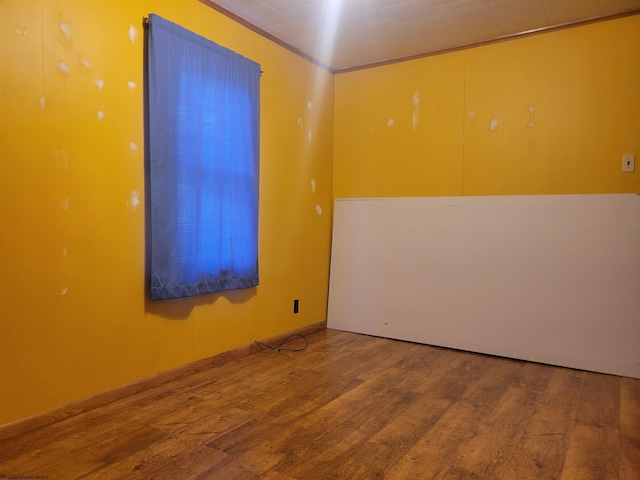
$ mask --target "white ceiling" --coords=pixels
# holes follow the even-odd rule
[[[640,13],[640,0],[201,0],[219,10],[225,11],[249,26],[286,45],[334,71],[371,65],[392,60],[414,57],[546,29],[625,14],[632,12]]]

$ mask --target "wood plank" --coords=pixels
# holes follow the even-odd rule
[[[496,467],[508,461],[513,452],[514,441],[531,419],[540,394],[516,387],[509,387],[498,401],[495,409],[481,422],[476,434],[468,443],[460,446],[459,457],[456,461],[456,465],[445,472],[443,478],[456,478],[464,473],[467,477],[496,478]]]
[[[86,477],[92,480],[111,480],[115,478],[154,479],[190,478],[211,470],[221,468],[232,460],[232,456],[199,444],[191,437],[185,436],[165,435],[162,439],[142,451],[134,452],[109,464],[97,468],[87,473]]]
[[[446,406],[437,407],[426,395],[420,395],[405,409],[397,413],[384,426],[357,449],[336,468],[334,476],[338,478],[357,478],[368,479],[383,478],[391,467],[396,463],[435,425],[445,412]]]
[[[446,384],[450,387],[432,391],[429,395],[444,396],[452,400],[452,405],[438,421],[420,440],[388,473],[387,478],[438,478],[445,474],[457,460],[460,449],[478,435],[479,425],[478,419],[483,418],[497,408],[498,402],[508,387],[510,381],[521,367],[521,362],[481,356],[473,356],[459,368],[459,377]]]
[[[560,478],[560,480],[584,480],[618,478],[619,466],[618,460],[619,438],[617,429],[601,428],[583,424],[578,424],[571,431],[568,441],[568,447]]]
[[[622,377],[620,381],[621,390],[620,395],[620,418],[619,422],[620,436],[620,449],[619,453],[620,465],[620,480],[635,480],[640,478],[640,380]]]
[[[568,433],[575,423],[580,397],[585,372],[561,368],[553,368],[547,386],[537,405],[529,423],[519,433],[514,439],[515,447],[510,456],[502,464],[495,466],[496,478],[507,479],[537,480],[543,478],[559,478],[568,447]]]
[[[617,476],[619,469],[619,459],[617,453],[619,449],[620,390],[620,377],[586,372],[580,396],[580,402],[576,417],[576,425],[569,431],[568,442],[568,448],[560,479],[573,480],[600,478],[612,478]]]
[[[491,479],[498,478],[498,468],[509,463],[517,447],[518,436],[525,430],[530,421],[547,384],[553,368],[538,364],[525,362],[514,374],[511,381],[511,385],[507,388],[503,396],[498,400],[496,409],[482,421],[476,436],[460,449],[460,455],[455,465],[445,473],[443,478],[484,478]]]
[[[389,388],[381,395],[375,395],[371,401],[362,396],[360,402],[367,402],[364,406],[345,414],[345,418],[340,421],[322,425],[321,429],[310,429],[311,435],[306,438],[307,442],[300,442],[305,447],[297,450],[278,466],[277,471],[296,478],[354,478],[349,476],[342,477],[336,473],[355,452],[396,415],[404,410],[416,400],[418,394],[407,394],[396,389]]]

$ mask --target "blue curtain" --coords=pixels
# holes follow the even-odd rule
[[[232,289],[248,288],[258,285],[259,112],[260,65],[156,15],[150,15],[147,59],[148,63],[148,104],[151,247],[151,299],[167,299]]]

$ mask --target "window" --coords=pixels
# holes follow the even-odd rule
[[[259,106],[260,65],[155,15],[150,15],[147,63],[149,151],[151,298],[156,299],[175,298],[232,289],[254,287],[258,283]]]

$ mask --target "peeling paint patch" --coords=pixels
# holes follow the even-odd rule
[[[136,87],[136,83],[132,81],[128,81],[127,83],[128,87],[130,90],[134,90]]]
[[[418,123],[419,117],[420,92],[419,91],[414,94],[412,101],[414,106],[412,113],[412,121],[413,131],[417,130]]]
[[[68,288],[67,287],[63,287],[60,292],[63,296],[67,294],[68,290]]]
[[[389,119],[387,123],[388,128],[389,127],[392,127],[394,125],[394,121],[393,119]]]
[[[474,111],[468,111],[467,114],[467,118],[470,119],[475,118],[476,114],[476,112]]]
[[[72,38],[71,26],[70,23],[65,21],[66,22],[60,22],[58,26],[59,30],[63,37],[67,42],[70,42]]]
[[[28,35],[28,30],[26,26],[24,25],[16,24],[14,27],[14,34],[21,37]]]
[[[65,199],[60,202],[60,207],[64,210],[68,210],[69,206],[69,199],[67,196]]]
[[[132,155],[136,155],[138,152],[138,148],[137,144],[133,142],[129,142],[129,148],[130,152]]]
[[[314,193],[315,195],[316,189],[316,183],[314,179],[312,179],[311,182],[311,187],[312,193]]]
[[[308,138],[308,140],[311,144],[312,140],[312,131],[310,130],[308,130],[307,136]]]
[[[97,76],[94,82],[93,82],[96,87],[97,87],[99,91],[103,91],[102,90],[104,86],[104,81],[102,78],[98,77]]]
[[[298,128],[302,128],[303,122],[302,117],[298,117],[297,122]]]
[[[139,195],[140,197],[140,192],[136,190],[135,190],[131,192],[131,196],[129,200],[128,199],[126,203],[127,207],[131,210],[135,210],[140,204],[140,202]]]
[[[68,167],[68,156],[65,150],[57,150],[55,151],[56,163],[56,167],[60,170],[62,171],[66,171]]]
[[[316,212],[318,215],[322,215],[323,212],[321,207],[319,206],[321,205],[316,205]]]
[[[105,112],[103,110],[99,110],[97,113],[97,117],[99,121],[100,121],[104,120],[105,116]]]
[[[63,60],[56,62],[56,66],[58,70],[66,76],[70,75],[70,70],[68,64]]]
[[[533,106],[529,106],[528,110],[530,115],[530,120],[527,125],[530,129],[531,128],[535,127],[535,109]]]
[[[313,105],[311,100],[308,100],[307,105],[307,109],[310,110],[312,109]]]
[[[42,109],[43,108],[45,107],[45,97],[43,96],[38,99],[38,102]]]
[[[67,247],[63,247],[62,250],[62,256],[66,258],[67,256]]]
[[[497,117],[496,119],[495,117],[491,119],[490,124],[490,128],[493,132],[494,131],[498,128],[499,123]]]
[[[78,61],[81,66],[85,69],[87,70],[91,70],[92,69],[92,65],[91,64],[86,58],[82,57],[78,57]]]
[[[138,30],[135,26],[130,24],[129,26],[128,35],[131,42],[131,43],[135,45],[137,41],[138,35]]]

